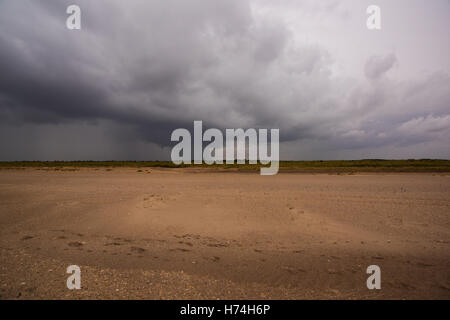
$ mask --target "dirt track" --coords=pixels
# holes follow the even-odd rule
[[[367,174],[343,175],[283,174],[268,176],[246,173],[199,172],[187,169],[130,169],[62,171],[27,169],[25,170],[0,170],[0,299],[27,298],[128,298],[167,299],[239,298],[286,299],[337,298],[347,299],[400,298],[433,298],[450,299],[450,175],[432,174]],[[66,289],[66,267],[72,264],[80,265],[82,273],[82,290]],[[381,290],[368,290],[366,286],[366,267],[373,264],[381,266]]]

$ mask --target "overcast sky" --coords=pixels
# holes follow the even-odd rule
[[[276,0],[69,0],[0,0],[0,160],[144,160],[169,159],[171,146],[170,135],[175,128],[192,128],[194,120],[203,120],[204,127],[229,128],[280,128],[280,159],[442,158],[450,158],[450,0]],[[68,30],[66,9],[72,3],[81,7],[82,30]],[[371,3],[381,7],[381,30],[368,30],[366,9]]]

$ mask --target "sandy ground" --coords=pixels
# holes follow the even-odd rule
[[[142,298],[147,299],[316,299],[401,299],[424,298],[450,299],[450,176],[439,174],[366,174],[344,175],[283,173],[273,176],[261,176],[255,173],[208,172],[183,169],[83,169],[72,171],[26,169],[24,170],[0,170],[0,299],[84,299],[89,298],[112,299]],[[368,290],[366,286],[366,267],[373,264],[381,267],[381,290]],[[80,266],[82,290],[68,290],[66,286],[66,268],[73,264]]]

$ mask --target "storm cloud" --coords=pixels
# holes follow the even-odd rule
[[[230,128],[280,128],[281,159],[304,159],[408,157],[450,158],[450,46],[448,34],[450,27],[450,6],[448,1],[378,1],[382,11],[382,31],[368,31],[365,25],[367,1],[306,1],[220,0],[157,1],[81,0],[62,1],[4,0],[0,5],[0,160],[107,159],[122,160],[167,159],[171,145],[170,134],[177,127],[191,128],[194,120],[202,120],[205,127]],[[82,12],[82,30],[66,29],[66,8],[71,4],[79,5]]]

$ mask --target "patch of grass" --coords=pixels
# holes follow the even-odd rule
[[[324,173],[346,173],[369,172],[450,172],[450,160],[426,159],[390,160],[378,159],[366,159],[362,160],[302,161],[280,161],[280,172],[301,172]],[[105,168],[108,172],[113,168],[123,167],[130,168],[139,168],[138,172],[142,172],[141,168],[157,167],[164,168],[202,168],[219,169],[223,170],[232,169],[240,171],[257,171],[263,166],[259,164],[221,164],[223,165],[189,164],[176,165],[169,161],[14,161],[12,162],[0,162],[0,169],[44,168],[57,170],[72,171],[78,168]]]

